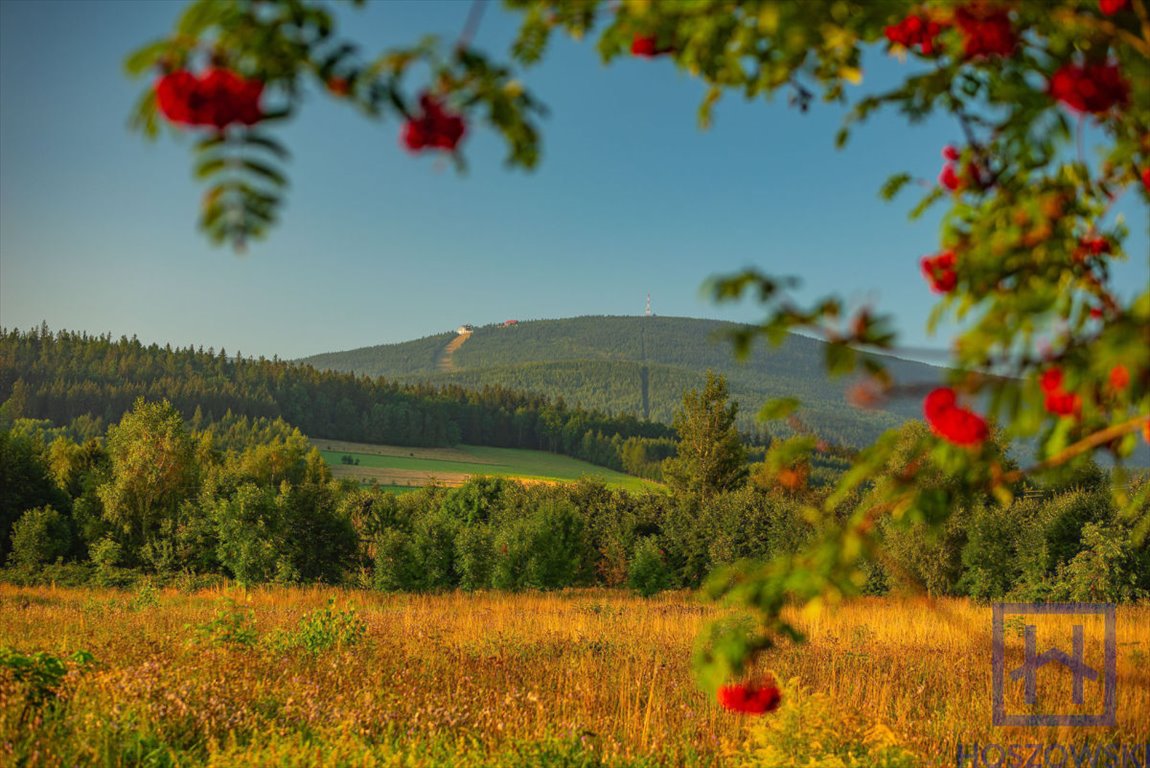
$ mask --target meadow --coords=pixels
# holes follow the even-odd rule
[[[71,664],[59,687],[34,706],[10,665],[0,664],[0,764],[32,766],[79,765],[486,765],[513,766],[556,765],[954,765],[957,744],[996,742],[1090,744],[1150,741],[1150,605],[1118,609],[1118,728],[1004,729],[991,726],[990,608],[962,600],[866,598],[833,611],[794,618],[810,639],[772,651],[768,667],[785,689],[781,710],[758,718],[723,711],[693,683],[689,660],[697,630],[720,611],[680,592],[645,600],[620,591],[576,590],[549,593],[400,595],[321,588],[218,589],[191,593],[147,588],[133,592],[0,585],[0,648],[65,656],[83,648],[94,661]],[[1022,641],[1011,636],[1012,655]]]
[[[639,491],[660,488],[656,483],[563,455],[534,450],[465,445],[449,448],[427,448],[380,445],[331,440],[313,439],[312,443],[318,448],[336,477],[403,487],[417,487],[432,484],[455,486],[463,484],[468,477],[480,475],[506,477],[531,482],[569,482],[584,478],[592,478],[612,488]],[[343,464],[344,456],[350,456],[357,464]]]

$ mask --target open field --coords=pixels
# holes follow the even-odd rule
[[[609,486],[633,490],[655,489],[661,487],[655,483],[562,455],[533,450],[461,445],[455,448],[424,448],[375,445],[316,439],[312,443],[319,449],[337,477],[348,477],[365,482],[378,481],[381,485],[420,486],[435,483],[448,486],[462,485],[468,477],[476,475],[500,476],[539,482],[568,482],[587,477],[600,481]],[[359,465],[342,464],[341,459],[345,454],[359,460]]]
[[[62,699],[20,722],[24,690],[0,667],[0,764],[210,765],[753,765],[744,745],[822,744],[826,750],[852,732],[876,733],[916,754],[921,765],[953,765],[958,742],[1091,744],[1150,741],[1150,605],[1118,609],[1118,728],[994,728],[991,723],[990,609],[961,601],[867,599],[802,622],[810,643],[775,651],[769,667],[783,681],[799,678],[803,689],[787,686],[781,711],[758,718],[733,715],[717,707],[692,681],[688,659],[698,627],[716,611],[680,594],[645,600],[619,592],[591,591],[512,595],[490,593],[413,596],[321,589],[133,593],[0,586],[0,646],[64,655],[83,647],[99,663],[66,678]],[[303,643],[298,622],[331,600],[336,611],[354,605],[365,631],[353,644],[308,651],[340,628],[338,620]],[[1008,654],[1012,659],[1022,641],[1012,635]],[[252,634],[238,632],[250,614]]]

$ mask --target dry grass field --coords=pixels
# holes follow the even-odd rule
[[[27,704],[28,685],[0,664],[0,765],[572,765],[893,765],[954,765],[958,742],[1127,743],[1150,741],[1150,605],[1118,609],[1118,728],[1004,729],[991,726],[991,610],[965,601],[867,599],[800,621],[810,642],[774,651],[769,668],[785,684],[783,709],[759,718],[732,714],[717,707],[692,681],[689,658],[697,630],[718,612],[680,593],[646,600],[619,592],[589,591],[512,595],[491,593],[414,596],[322,589],[121,592],[91,589],[0,587],[0,647],[65,655],[84,648],[96,661],[69,671],[55,697],[34,708]],[[833,753],[851,738],[874,747],[898,743],[914,762],[848,762]],[[1022,640],[1012,637],[1010,667]]]

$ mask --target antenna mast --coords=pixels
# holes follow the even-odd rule
[[[646,299],[645,317],[649,317],[652,316],[651,297],[650,293],[648,293]]]

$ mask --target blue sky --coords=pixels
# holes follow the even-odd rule
[[[926,338],[923,324],[934,300],[919,274],[917,259],[937,249],[937,217],[907,222],[914,192],[889,205],[876,192],[889,173],[904,170],[932,180],[941,168],[940,147],[961,138],[956,126],[941,120],[910,128],[894,115],[878,117],[858,130],[845,151],[832,148],[843,110],[818,104],[804,116],[781,101],[748,103],[730,96],[718,105],[714,127],[700,132],[695,119],[703,88],[665,61],[625,60],[604,68],[590,44],[559,39],[543,64],[524,73],[524,82],[548,105],[542,166],[533,173],[505,169],[501,142],[480,129],[465,140],[470,169],[463,177],[441,160],[411,156],[398,147],[398,122],[370,123],[317,92],[281,135],[293,151],[289,200],[282,225],[243,256],[210,246],[195,229],[201,190],[191,176],[188,137],[148,142],[127,130],[127,114],[145,82],[127,80],[120,65],[127,51],[166,32],[183,6],[178,2],[75,0],[61,2],[0,0],[0,325],[26,328],[45,320],[49,326],[286,358],[414,338],[472,323],[592,314],[640,314],[649,291],[657,314],[754,320],[754,307],[718,308],[699,293],[706,277],[750,266],[802,277],[806,298],[831,292],[896,313],[903,345],[945,347],[946,338]],[[412,42],[424,34],[458,35],[470,5],[466,1],[380,3],[342,15],[343,29],[371,50]],[[505,51],[516,21],[493,4],[475,41],[493,53]],[[1132,231],[1129,253],[1150,253],[1146,206],[1128,194],[1124,211]],[[890,81],[901,65],[877,53],[867,59],[863,91]],[[1127,285],[1146,284],[1147,260],[1136,258],[1118,274]]]

